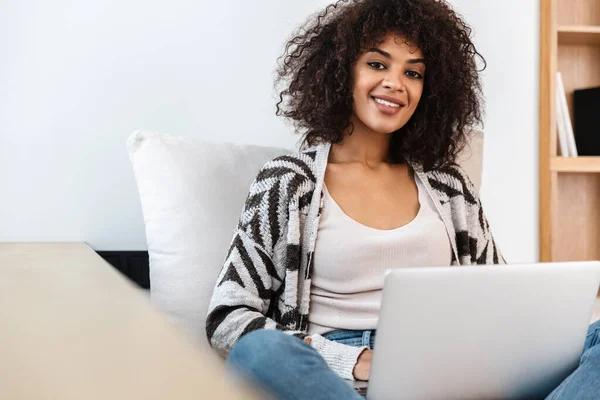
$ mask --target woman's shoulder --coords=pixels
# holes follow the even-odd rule
[[[268,179],[273,180],[300,181],[304,182],[309,181],[316,183],[316,179],[319,167],[317,163],[320,155],[326,150],[324,145],[316,145],[308,148],[299,150],[278,156],[271,159],[264,164],[258,173],[257,180]]]
[[[319,146],[278,156],[266,162],[259,171],[250,188],[240,223],[242,227],[251,225],[256,222],[255,217],[260,214],[278,215],[277,222],[284,221],[288,214],[285,210],[292,203],[301,209],[311,205],[312,194],[316,186],[317,176],[320,176],[316,163],[322,150]]]
[[[475,202],[478,197],[477,190],[472,180],[466,170],[459,163],[448,163],[448,164],[430,171],[422,172],[430,185],[436,189],[444,192],[451,197],[454,195],[460,194],[466,197],[468,201]]]

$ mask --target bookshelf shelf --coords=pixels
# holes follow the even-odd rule
[[[600,26],[572,25],[560,26],[558,29],[558,45],[600,45]]]
[[[600,173],[600,157],[592,156],[581,156],[577,157],[552,157],[550,168],[553,171],[567,173]]]
[[[557,71],[561,74],[568,112],[574,122],[574,90],[600,86],[600,0],[540,0],[540,43],[539,180],[540,262],[563,261],[595,260],[600,259],[600,156],[561,157],[557,126],[559,121],[557,102]]]

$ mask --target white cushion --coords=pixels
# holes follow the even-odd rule
[[[264,163],[279,155],[290,153],[289,149],[210,142],[191,137],[176,137],[164,134],[137,131],[128,138],[128,148],[139,191],[144,218],[150,263],[151,300],[154,305],[172,317],[174,321],[202,344],[206,344],[205,321],[208,305],[218,274],[221,269],[251,183]],[[481,154],[483,143],[483,134],[478,131],[465,151],[459,159],[478,189],[481,181]]]
[[[144,219],[149,254],[151,297],[152,304],[172,317],[175,323],[191,334],[203,345],[207,343],[204,325],[209,301],[219,272],[222,266],[251,183],[264,163],[277,156],[289,153],[289,149],[210,142],[191,137],[176,137],[164,134],[138,131],[130,136],[127,144],[139,191]]]

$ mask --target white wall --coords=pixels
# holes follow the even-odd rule
[[[86,241],[98,250],[135,250],[147,248],[137,191],[125,148],[126,137],[138,128],[219,140],[293,147],[297,139],[279,117],[275,117],[272,83],[276,60],[291,29],[309,14],[329,4],[329,0],[189,1],[94,0],[86,2],[24,0],[0,3],[0,241]],[[476,29],[476,43],[490,64],[485,74],[485,93],[488,98],[483,199],[496,238],[509,261],[530,261],[537,258],[537,163],[538,1],[508,0],[501,2],[470,0],[452,1]]]
[[[96,249],[146,249],[143,224],[136,187],[125,147],[127,135],[139,128],[234,142],[294,146],[297,139],[274,113],[272,74],[291,26],[328,3],[324,1],[185,1],[100,0],[80,2],[67,0],[22,0],[0,4],[0,241],[87,241]]]
[[[496,240],[508,262],[535,262],[539,260],[538,154],[539,58],[539,0],[506,0],[500,1],[450,0],[456,10],[464,16],[474,29],[475,44],[487,61],[487,67],[483,74],[484,94],[486,98],[484,161],[482,180],[481,199]]]

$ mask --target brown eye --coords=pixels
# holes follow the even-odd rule
[[[415,71],[407,71],[406,74],[411,77],[417,79],[422,79],[423,77],[422,75]]]
[[[382,63],[378,62],[368,62],[367,64],[373,68],[378,69],[385,69],[385,67]]]

